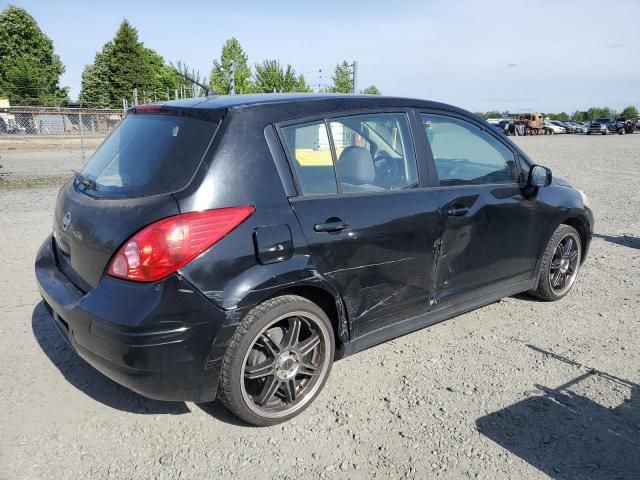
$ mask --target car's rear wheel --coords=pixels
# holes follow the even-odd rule
[[[577,231],[570,225],[560,224],[554,232],[543,254],[537,289],[527,293],[547,301],[555,301],[565,296],[571,289],[576,279],[581,262],[582,254],[581,240]]]
[[[319,393],[327,380],[334,358],[334,335],[331,323],[326,314],[318,305],[302,297],[291,295],[285,295],[268,300],[249,312],[238,327],[224,357],[220,383],[220,398],[229,409],[248,423],[258,426],[269,426],[285,421],[297,415],[309,405]]]

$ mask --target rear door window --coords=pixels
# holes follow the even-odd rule
[[[96,151],[81,173],[95,182],[96,190],[90,194],[100,197],[139,197],[173,192],[185,187],[194,174],[210,143],[216,128],[215,123],[190,117],[160,114],[129,114]]]
[[[331,118],[307,123],[283,127],[281,131],[285,143],[303,195],[317,195],[377,192],[415,187],[418,183],[417,167],[406,115],[402,113],[384,113]]]
[[[336,153],[338,177],[342,193],[372,192],[417,187],[417,166],[412,146],[406,114],[396,113],[384,113],[334,118],[330,119],[330,128]]]
[[[337,194],[337,187],[333,159],[325,122],[322,120],[283,128],[282,133],[294,167],[298,180],[303,195],[316,195]]]

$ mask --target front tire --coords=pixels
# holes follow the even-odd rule
[[[555,301],[564,297],[571,289],[576,279],[582,259],[582,247],[579,235],[575,228],[562,224],[557,227],[544,251],[539,276],[537,289],[527,292],[531,295],[546,301]]]
[[[316,304],[302,297],[291,295],[285,295],[268,300],[257,306],[248,313],[238,327],[231,341],[223,360],[220,383],[220,398],[227,408],[248,423],[258,426],[270,426],[286,421],[302,412],[320,393],[329,375],[334,357],[335,345],[333,328],[325,312]]]

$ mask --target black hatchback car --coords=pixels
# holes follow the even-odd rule
[[[62,335],[79,355],[105,375],[140,394],[156,399],[204,402],[220,398],[237,416],[254,425],[271,425],[293,417],[311,403],[326,382],[333,360],[525,290],[545,300],[558,300],[571,289],[590,244],[594,223],[587,197],[530,160],[519,148],[477,116],[452,106],[420,100],[371,96],[298,94],[213,97],[137,106],[102,144],[84,168],[63,186],[57,198],[52,235],[42,245],[35,263],[37,281],[47,309]]]

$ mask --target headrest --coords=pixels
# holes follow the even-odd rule
[[[370,184],[375,180],[375,169],[371,153],[365,148],[358,146],[349,146],[342,151],[338,160],[338,165],[339,177],[342,182],[355,185]]]

